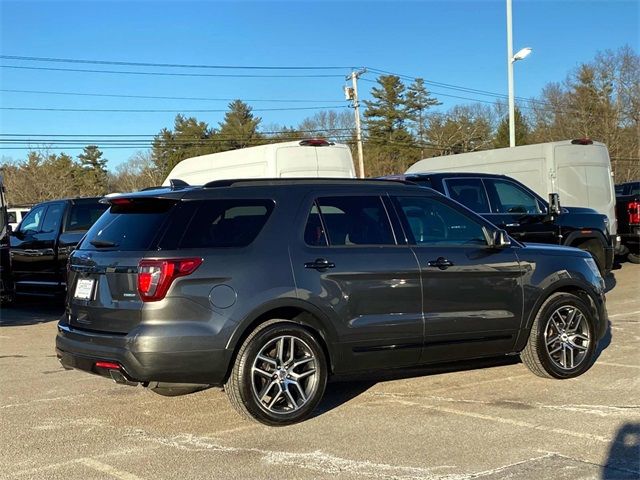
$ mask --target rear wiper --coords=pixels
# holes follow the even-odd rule
[[[99,240],[95,239],[88,242],[90,243],[94,246],[98,248],[103,248],[116,247],[119,245],[118,244],[112,241],[104,240]]]

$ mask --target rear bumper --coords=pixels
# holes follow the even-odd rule
[[[637,247],[640,243],[640,227],[632,227],[632,232],[628,233],[620,234],[621,240],[621,244],[628,247]]]
[[[151,382],[184,383],[218,386],[223,385],[230,357],[226,350],[210,349],[201,349],[203,342],[190,348],[185,348],[184,335],[167,336],[166,328],[160,337],[152,331],[136,329],[126,335],[100,333],[77,329],[65,323],[66,316],[58,323],[58,332],[56,338],[56,352],[60,361],[65,368],[77,369],[104,376],[111,377],[109,370],[95,367],[97,361],[105,361],[117,363],[121,366],[120,371],[128,381],[146,384]]]

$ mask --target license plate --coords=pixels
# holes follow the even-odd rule
[[[75,299],[90,300],[92,297],[94,286],[95,281],[92,279],[79,279],[76,285],[74,296]]]

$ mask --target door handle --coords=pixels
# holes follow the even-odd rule
[[[436,260],[434,260],[427,262],[427,266],[432,267],[436,267],[440,269],[440,270],[444,270],[448,268],[449,267],[454,265],[452,262],[447,259],[443,257],[440,257]]]
[[[305,268],[311,269],[322,270],[329,268],[333,268],[335,267],[335,263],[329,261],[323,258],[318,258],[312,262],[308,262],[304,264]]]

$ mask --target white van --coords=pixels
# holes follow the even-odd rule
[[[547,198],[549,193],[558,193],[562,205],[570,207],[589,207],[608,217],[610,232],[613,236],[617,231],[617,224],[615,214],[615,191],[609,156],[606,145],[586,139],[579,139],[520,146],[429,158],[418,161],[409,168],[405,173],[450,172],[489,173],[506,175],[516,179],[530,188],[543,198]]]
[[[351,151],[347,145],[331,143],[322,139],[311,139],[299,141],[276,143],[211,154],[185,159],[175,166],[162,184],[168,186],[171,179],[179,179],[191,185],[202,185],[215,180],[261,178],[304,177],[321,177],[354,178],[355,174]]]
[[[9,224],[14,232],[22,220],[30,210],[30,207],[11,207],[7,209],[7,211],[9,220]]]

